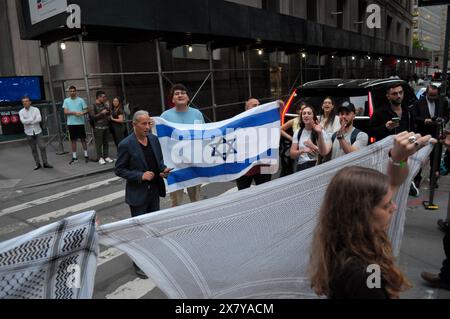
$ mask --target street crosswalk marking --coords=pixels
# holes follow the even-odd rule
[[[149,292],[157,286],[154,283],[151,279],[145,279],[137,278],[119,287],[112,293],[106,295],[106,299],[138,299],[144,296]]]
[[[58,210],[42,215],[28,219],[27,218],[27,222],[31,224],[35,223],[46,222],[50,221],[52,219],[56,219],[66,215],[70,213],[81,212],[85,211],[89,208],[93,207],[110,202],[125,196],[125,189],[117,192],[93,199],[92,200]]]
[[[36,223],[51,222],[55,221],[71,213],[81,212],[86,211],[95,207],[124,197],[125,189],[117,192],[68,207],[63,208],[55,211],[27,219],[18,223],[0,228],[0,235],[2,235],[24,229]],[[121,179],[117,177],[102,181],[90,184],[70,190],[8,208],[4,209],[0,212],[0,217],[16,212],[61,199],[84,191],[88,191]],[[153,290],[156,286],[151,279],[143,279],[137,278],[124,284],[105,296],[106,299],[137,299],[141,298]],[[113,260],[125,254],[120,250],[112,247],[100,252],[97,263],[97,267],[104,265]],[[210,183],[201,184],[202,189]],[[235,191],[233,188],[226,193]]]
[[[113,182],[122,179],[119,177],[115,177],[102,181],[93,183],[72,189],[56,194],[38,199],[18,205],[12,207],[6,208],[0,211],[0,217],[19,211],[34,207],[43,204],[58,200],[72,195],[79,194],[80,192],[92,190],[109,184]]]
[[[99,254],[98,259],[97,265],[98,267],[118,257],[123,255],[125,253],[120,250],[113,247],[112,247],[105,250]]]

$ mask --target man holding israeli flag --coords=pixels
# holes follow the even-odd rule
[[[169,192],[173,192],[204,183],[211,182],[223,182],[235,180],[245,174],[253,167],[259,165],[271,165],[271,171],[277,169],[279,154],[280,123],[279,102],[272,102],[249,110],[225,121],[205,124],[201,123],[191,124],[174,123],[162,118],[154,118],[156,126],[156,132],[161,144],[166,165],[174,168],[167,180]]]

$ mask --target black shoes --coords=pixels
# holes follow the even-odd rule
[[[414,181],[412,181],[410,187],[409,195],[411,196],[418,197],[419,195],[419,190],[417,186],[416,186]]]
[[[139,278],[144,279],[148,279],[148,277],[134,262],[133,264],[135,271],[136,274]]]
[[[437,223],[440,230],[444,232],[449,232],[450,230],[450,221],[446,221],[442,219],[439,219]]]
[[[450,290],[450,282],[446,282],[441,279],[439,275],[426,272],[422,272],[421,275],[422,279],[423,279],[432,287],[436,288],[440,288],[448,290]]]
[[[69,161],[69,165],[72,165],[74,163],[78,163],[78,158],[72,158],[70,162]],[[89,161],[89,157],[84,157],[85,159],[85,163],[88,163]]]
[[[38,170],[43,167],[46,168],[53,168],[53,166],[47,163],[44,163],[42,167],[41,164],[37,164],[34,169],[34,170]]]

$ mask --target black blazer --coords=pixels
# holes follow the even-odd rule
[[[426,125],[424,123],[425,119],[430,119],[431,117],[428,107],[428,103],[426,97],[422,97],[422,98],[414,103],[412,110],[414,114],[415,121],[418,133],[422,135],[427,135],[429,134],[436,138],[436,133],[437,129],[436,124]],[[435,103],[435,117],[440,117],[444,119],[445,123],[447,123],[449,119],[448,103],[445,99],[439,98]]]
[[[149,185],[145,182],[142,182],[142,176],[144,172],[149,170],[144,154],[135,134],[133,133],[124,139],[118,146],[118,154],[115,166],[115,174],[127,180],[126,187],[126,195],[125,197],[126,203],[132,206],[140,206],[144,204],[147,194]],[[166,167],[163,160],[163,156],[160,143],[157,137],[152,134],[148,134],[148,138],[152,149],[154,152],[159,171],[162,172]],[[154,177],[158,179],[159,194],[161,198],[166,196],[166,190],[164,181],[158,174]]]
[[[375,111],[370,121],[370,131],[371,135],[375,137],[377,141],[379,141],[391,135],[395,135],[404,131],[414,131],[414,116],[408,107],[402,105],[402,117],[399,122],[400,126],[392,130],[388,130],[385,125],[389,121],[393,118],[398,116],[392,109],[390,105],[384,105]]]

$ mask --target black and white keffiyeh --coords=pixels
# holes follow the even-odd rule
[[[307,271],[312,235],[318,220],[320,207],[330,179],[342,168],[353,165],[372,168],[385,173],[388,160],[388,153],[393,144],[393,136],[366,148],[313,168],[245,190],[149,214],[102,226],[98,229],[100,243],[107,246],[113,246],[127,253],[169,298],[260,298],[318,298],[311,289]],[[428,145],[409,159],[409,176],[398,192],[395,199],[398,209],[391,222],[389,233],[395,256],[399,253],[403,232],[409,184],[430,152],[432,147]]]
[[[35,230],[19,237],[0,243],[0,299],[69,299],[92,298],[98,251],[97,234],[95,228],[95,212],[91,211],[67,218]]]

